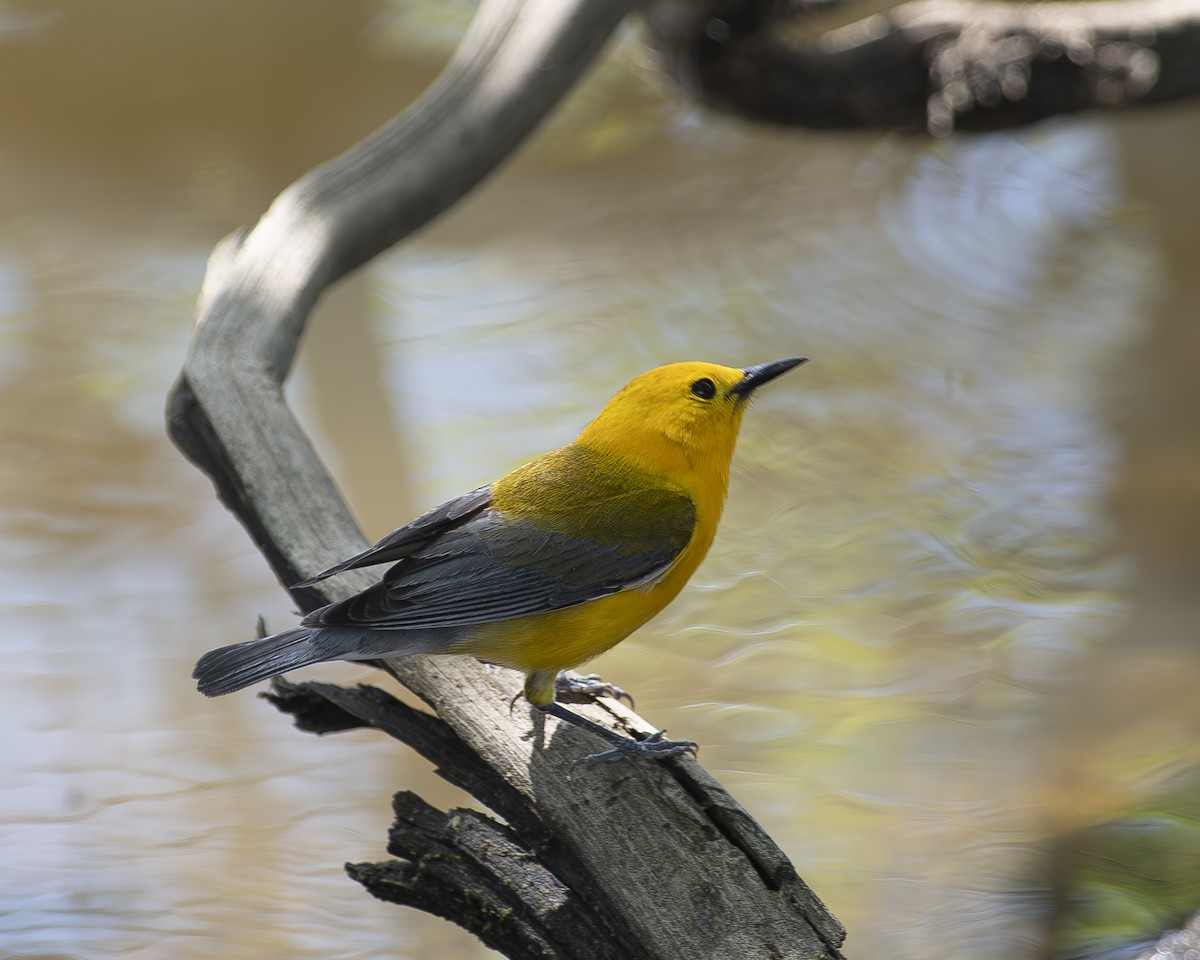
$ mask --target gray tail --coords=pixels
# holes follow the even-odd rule
[[[206,696],[213,697],[231,693],[263,680],[303,666],[333,658],[312,641],[315,631],[311,628],[298,627],[268,637],[226,646],[206,653],[199,660],[192,675],[197,681],[198,690]]]

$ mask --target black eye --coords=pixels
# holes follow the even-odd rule
[[[707,400],[713,398],[716,393],[716,387],[712,380],[708,378],[700,378],[691,384],[690,390],[693,395],[699,398]]]

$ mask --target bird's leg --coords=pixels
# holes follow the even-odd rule
[[[579,759],[572,764],[568,779],[579,765],[591,766],[624,758],[637,759],[664,759],[690,752],[694,755],[698,748],[696,743],[684,740],[676,741],[663,739],[664,730],[660,730],[642,740],[624,736],[569,710],[557,703],[553,702],[539,708],[544,713],[599,736],[611,745],[609,750]]]
[[[608,697],[615,700],[625,700],[632,709],[635,702],[631,694],[616,685],[606,682],[597,674],[580,675],[573,672],[564,670],[557,673],[554,677],[553,689],[555,699],[564,699],[568,702],[585,703],[590,702],[600,697]],[[526,690],[519,690],[509,699],[509,709],[513,708],[518,700],[527,695]],[[539,670],[538,684],[544,682]]]
[[[634,700],[628,692],[621,688],[605,681],[597,674],[582,675],[565,670],[558,673],[555,680],[556,699],[574,696],[581,696],[592,700],[601,696],[627,701],[630,707],[634,708]]]

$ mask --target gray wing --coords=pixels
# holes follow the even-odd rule
[[[438,534],[413,548],[386,574],[382,582],[353,597],[314,611],[302,623],[306,626],[351,626],[401,630],[458,627],[516,618],[566,608],[654,581],[665,573],[691,539],[695,525],[695,504],[681,493],[639,492],[639,500],[654,499],[650,528],[628,525],[615,538],[577,537],[556,530],[540,529],[527,522],[506,519],[491,506],[454,525],[442,524]]]
[[[366,551],[339,563],[314,576],[292,585],[296,587],[310,586],[329,577],[347,570],[404,559],[421,547],[430,543],[458,524],[480,513],[491,503],[490,485],[486,485],[439,505],[402,527],[390,533]]]

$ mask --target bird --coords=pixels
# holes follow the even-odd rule
[[[731,462],[743,415],[757,389],[808,360],[794,356],[742,368],[697,361],[670,363],[637,376],[616,394],[572,442],[519,467],[497,480],[441,504],[382,538],[370,548],[294,585],[302,589],[348,570],[392,562],[378,582],[357,594],[311,611],[294,627],[269,636],[222,647],[202,655],[193,673],[199,691],[209,697],[228,694],[296,668],[333,660],[376,660],[418,654],[464,654],[525,673],[523,695],[534,708],[604,738],[610,749],[577,762],[600,763],[627,757],[663,759],[697,749],[692,741],[663,739],[664,730],[639,740],[623,736],[563,707],[555,697],[573,684],[567,671],[610,649],[664,608],[681,590],[710,549],[726,498]]]

